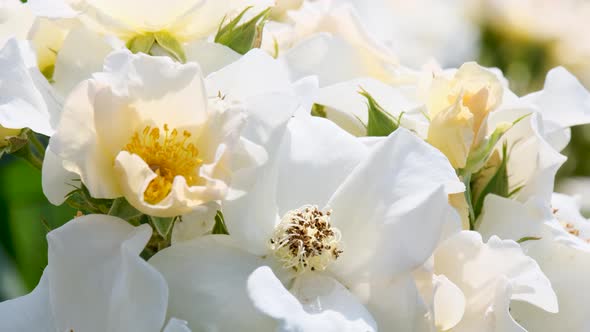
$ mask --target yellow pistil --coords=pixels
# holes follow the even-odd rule
[[[166,123],[163,128],[163,135],[161,135],[161,130],[157,127],[146,126],[141,132],[135,132],[130,143],[125,146],[123,150],[127,151],[142,158],[157,175],[150,183],[144,193],[144,200],[151,204],[156,204],[164,199],[170,193],[175,176],[183,176],[189,186],[195,184],[198,179],[198,168],[202,165],[202,160],[198,158],[198,150],[193,143],[187,142],[192,134],[185,130],[180,136],[177,129],[170,130]]]

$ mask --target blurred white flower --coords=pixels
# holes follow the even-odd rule
[[[29,6],[24,5],[18,0],[2,0],[0,3],[0,47],[2,47],[7,40],[12,37],[21,40],[25,40],[34,22],[34,16],[28,7]]]
[[[577,176],[575,177],[570,177],[560,180],[557,184],[556,192],[564,193],[565,194],[578,197],[580,206],[581,208],[582,214],[587,215],[590,211],[590,177],[581,177]]]
[[[67,0],[68,4],[75,10],[80,12],[80,18],[88,27],[105,34],[116,36],[125,41],[139,35],[165,31],[179,41],[184,42],[204,38],[215,32],[225,15],[234,15],[251,5],[262,7],[272,5],[269,0],[177,0],[163,4],[158,1],[149,1],[133,0],[124,2],[113,0]]]
[[[29,40],[35,52],[39,69],[46,77],[50,78],[53,74],[57,56],[70,30],[77,28],[79,25],[75,18],[77,13],[72,10],[61,0],[33,0],[23,4],[19,1],[3,1],[0,6],[0,46],[9,38],[13,37],[20,41]]]
[[[473,19],[486,29],[490,29],[503,39],[502,43],[511,43],[524,45],[531,44],[540,49],[543,57],[544,65],[563,65],[575,74],[587,87],[590,83],[590,64],[588,60],[590,53],[590,39],[584,31],[590,16],[590,5],[586,1],[570,0],[561,1],[543,0],[523,0],[519,1],[501,0],[479,0],[466,3]],[[520,65],[528,65],[529,58],[515,60],[524,62]],[[544,71],[549,68],[539,68]]]
[[[58,121],[62,103],[61,99],[53,90],[47,81],[38,70],[34,53],[29,43],[11,38],[5,44],[0,51],[0,86],[3,92],[0,102],[0,123],[1,127],[16,129],[29,128],[36,132],[49,136],[53,134]]]
[[[503,30],[506,34],[525,39],[534,39],[542,41],[550,41],[555,40],[566,33],[571,27],[563,22],[572,22],[571,20],[576,14],[576,6],[583,7],[579,1],[563,1],[559,3],[549,0],[523,0],[519,1],[499,0],[479,0],[471,3],[465,2],[475,19],[483,24],[487,24],[499,29]]]
[[[431,0],[408,1],[400,0],[339,0],[340,3],[352,3],[359,14],[360,21],[371,35],[385,45],[398,56],[401,64],[416,69],[433,59],[445,67],[458,66],[464,62],[473,60],[477,57],[479,29],[472,21],[467,10],[466,1],[460,0],[443,1]]]
[[[13,13],[8,13],[10,20],[2,23],[0,27],[6,27],[10,33],[18,31],[10,24],[22,24],[24,33],[13,33],[11,38],[4,42],[0,51],[0,64],[4,70],[0,71],[0,84],[5,90],[0,105],[0,126],[19,129],[28,127],[34,131],[48,136],[52,135],[59,120],[64,96],[83,79],[88,78],[91,73],[100,69],[107,54],[111,51],[112,47],[98,35],[89,34],[88,31],[78,26],[70,19],[73,14],[60,9],[59,0],[45,4],[36,0],[29,4],[12,4],[11,10],[25,13],[31,18],[30,22]],[[13,22],[12,18],[18,18],[17,22]],[[85,47],[79,47],[83,41]],[[3,5],[13,3],[6,1]],[[47,78],[53,83],[49,85]],[[3,6],[0,11],[7,9]]]
[[[275,5],[272,10],[272,17],[279,20],[284,20],[287,13],[291,10],[295,10],[301,7],[306,0],[276,0]]]
[[[322,86],[359,77],[370,76],[389,83],[393,80],[398,63],[394,54],[367,32],[362,25],[353,7],[348,4],[339,4],[335,1],[330,1],[305,2],[301,8],[287,13],[288,22],[280,24],[271,22],[266,26],[263,38],[263,48],[287,62],[294,78],[298,78],[309,75],[317,75]]]

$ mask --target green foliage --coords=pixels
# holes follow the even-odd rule
[[[245,54],[251,49],[260,47],[262,39],[263,28],[271,9],[270,7],[261,12],[245,23],[238,25],[246,12],[253,7],[247,7],[235,18],[230,21],[224,26],[220,26],[214,40],[217,43],[227,46],[233,50],[240,54]]]
[[[162,238],[167,239],[171,233],[174,224],[177,218],[178,217],[159,217],[149,216],[152,225],[157,232]]]
[[[215,223],[212,230],[212,234],[224,234],[228,235],[229,233],[225,224],[224,217],[222,212],[218,210],[215,217]]]
[[[108,214],[112,216],[116,216],[123,219],[127,221],[134,226],[138,226],[141,222],[143,214],[128,203],[127,199],[121,197],[114,200],[109,210]]]
[[[545,74],[550,68],[557,65],[554,61],[551,52],[551,45],[549,41],[545,42],[531,39],[514,34],[509,34],[492,24],[484,24],[481,28],[481,35],[479,61],[482,65],[489,67],[498,67],[503,71],[511,83],[511,89],[517,93],[521,94],[540,89],[542,85]]]
[[[85,214],[109,214],[113,200],[109,199],[99,199],[93,198],[84,184],[80,183],[80,187],[76,188],[69,193],[66,197],[66,203],[71,207]]]
[[[179,62],[184,63],[186,62],[186,56],[183,49],[182,45],[169,33],[164,31],[161,31],[154,34],[156,43],[167,51],[171,56]]]
[[[41,189],[41,175],[39,171],[28,164],[23,160],[8,157],[0,163],[0,212],[0,244],[8,256],[9,260],[13,262],[25,285],[26,291],[32,290],[38,282],[42,272],[47,263],[47,243],[45,237],[48,229],[56,229],[75,216],[76,211],[66,206],[57,207],[48,203]]]
[[[529,116],[531,114],[527,114],[517,119],[511,124],[507,126],[498,126],[490,136],[490,137],[486,139],[478,146],[474,150],[470,152],[467,160],[466,167],[462,170],[463,172],[474,173],[480,170],[493,152],[495,147],[497,143],[504,135],[507,132],[515,125],[523,119]]]
[[[395,118],[381,107],[373,97],[365,90],[361,89],[359,93],[367,99],[368,113],[367,136],[387,136],[396,130],[399,126],[402,114],[401,113],[399,118]]]
[[[473,201],[474,216],[476,220],[481,213],[485,197],[490,194],[494,194],[506,198],[510,197],[511,193],[509,190],[509,183],[507,167],[508,156],[507,151],[507,145],[503,144],[502,151],[501,162],[495,169],[493,174],[478,192],[478,194],[472,197]],[[473,186],[477,181],[478,174],[474,174],[474,179],[471,183],[472,191],[474,193]]]
[[[179,41],[172,36],[169,32],[163,31],[159,31],[159,32],[142,34],[134,37],[129,40],[126,45],[129,50],[134,53],[143,53],[152,55],[153,48],[156,44],[163,49],[169,55],[178,62],[185,63],[186,61],[186,56],[182,46]]]
[[[136,53],[140,53],[149,54],[155,42],[155,36],[151,33],[147,33],[149,34],[135,36],[127,42],[127,47],[131,52]]]

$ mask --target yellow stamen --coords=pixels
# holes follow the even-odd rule
[[[163,137],[160,128],[156,127],[147,126],[140,132],[135,132],[131,139],[131,142],[124,147],[124,150],[137,155],[142,158],[157,175],[150,183],[144,193],[144,200],[151,204],[156,204],[164,199],[170,193],[175,176],[180,176],[184,177],[188,185],[194,185],[198,179],[198,168],[202,165],[202,160],[198,158],[198,150],[193,143],[187,142],[192,134],[185,130],[180,137],[177,129],[170,130],[166,123],[163,127]]]

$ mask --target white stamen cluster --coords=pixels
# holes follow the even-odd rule
[[[330,263],[336,260],[343,251],[340,248],[341,232],[336,228],[331,226],[330,221],[331,211],[323,212],[316,206],[306,205],[301,208],[289,211],[283,217],[281,221],[276,227],[273,235],[270,240],[270,248],[278,259],[283,265],[283,267],[289,269],[291,268],[300,273],[307,271],[325,270]]]

